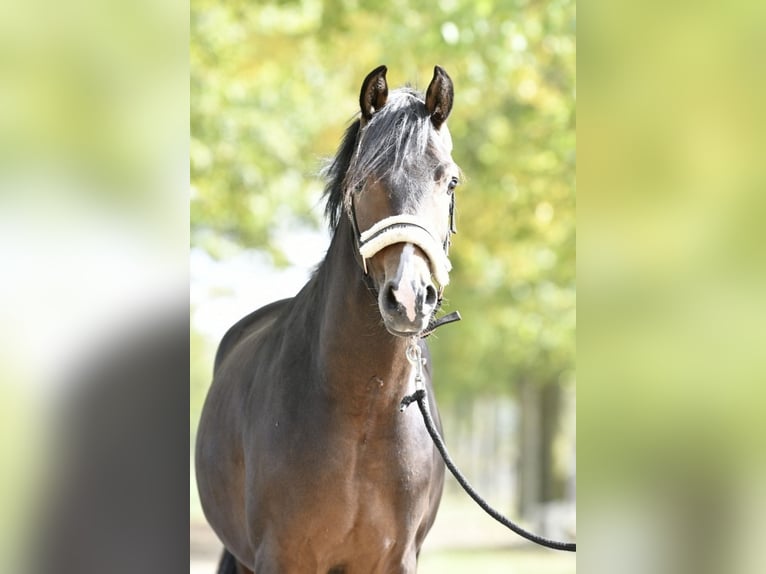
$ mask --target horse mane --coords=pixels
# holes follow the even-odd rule
[[[344,203],[344,188],[343,183],[355,150],[357,138],[361,124],[361,120],[357,118],[346,131],[335,156],[322,172],[327,181],[323,194],[326,198],[325,213],[329,221],[331,229],[336,229],[342,215]]]
[[[336,229],[347,206],[347,190],[359,188],[369,177],[381,178],[390,177],[403,192],[409,195],[416,187],[421,175],[427,177],[433,162],[427,162],[421,166],[420,175],[409,158],[423,158],[428,146],[433,128],[426,110],[423,95],[410,87],[406,87],[391,92],[387,102],[363,128],[358,117],[346,131],[335,157],[329,163],[324,172],[327,181],[324,192],[326,200],[325,212],[332,230]],[[403,167],[407,167],[407,177],[397,177],[403,174]]]

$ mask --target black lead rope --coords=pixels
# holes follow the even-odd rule
[[[409,356],[410,351],[408,348],[408,359],[416,366],[416,387],[420,387],[413,394],[405,396],[400,403],[400,411],[402,412],[413,402],[417,402],[427,430],[443,459],[445,464],[455,478],[467,493],[483,510],[497,521],[519,535],[537,544],[556,550],[572,552],[576,552],[576,543],[561,542],[548,539],[530,532],[519,526],[490,506],[474,489],[465,478],[452,460],[443,441],[436,428],[428,407],[426,392],[422,385],[422,376],[420,352],[418,347],[415,358]]]

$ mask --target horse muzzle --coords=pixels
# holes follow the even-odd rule
[[[426,329],[438,306],[438,296],[436,288],[431,280],[423,260],[415,261],[414,246],[408,243],[403,246],[398,265],[392,279],[387,279],[378,294],[378,305],[384,324],[392,335],[405,337],[419,334]]]
[[[367,260],[385,250],[382,256],[385,275],[378,289],[378,304],[382,319],[388,331],[393,335],[405,337],[419,334],[426,329],[439,304],[441,291],[449,281],[450,262],[440,243],[434,238],[422,220],[412,215],[397,215],[382,220],[359,236],[359,251],[364,263],[365,272],[367,272]]]

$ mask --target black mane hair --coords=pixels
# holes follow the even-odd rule
[[[329,221],[331,230],[337,228],[344,209],[344,180],[349,168],[356,146],[357,139],[361,124],[361,119],[356,119],[346,131],[335,157],[325,169],[324,174],[327,180],[324,191],[326,199],[325,214]]]

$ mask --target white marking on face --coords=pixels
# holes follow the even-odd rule
[[[410,321],[414,321],[417,317],[416,302],[416,292],[415,287],[417,279],[415,272],[415,249],[414,245],[410,243],[406,243],[402,251],[397,272],[397,288],[392,291],[398,302],[404,307],[407,317]]]

